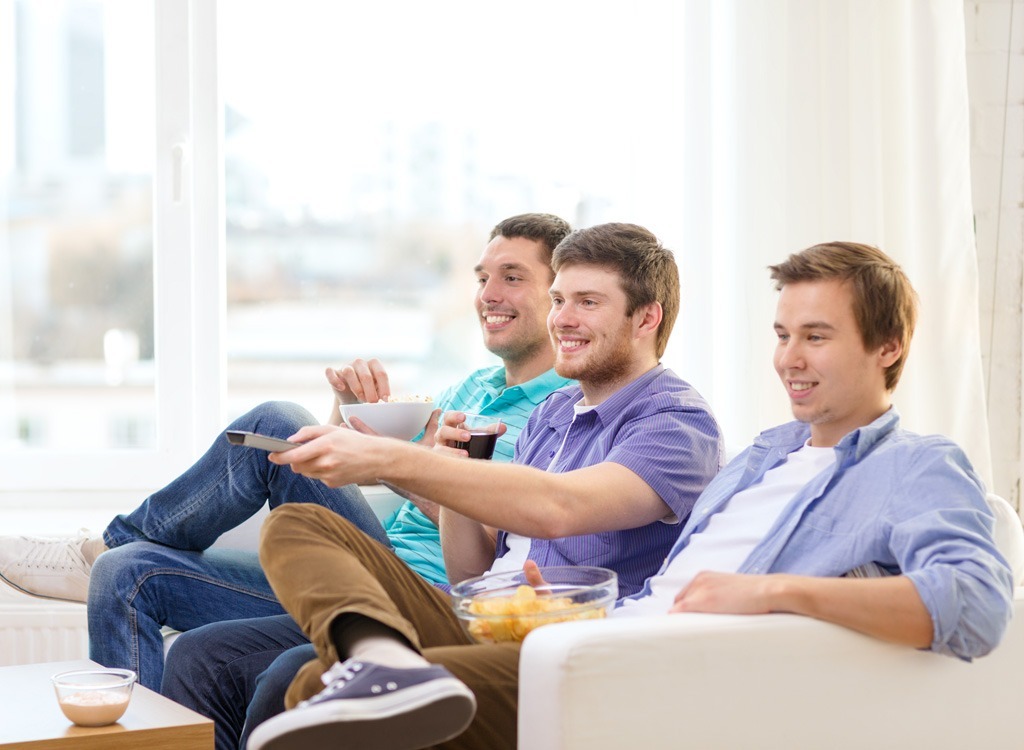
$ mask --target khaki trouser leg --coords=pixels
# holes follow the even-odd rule
[[[424,655],[430,662],[444,666],[467,685],[475,695],[478,707],[473,722],[460,736],[440,746],[446,750],[515,750],[517,740],[517,712],[519,644],[433,647],[424,650]],[[315,660],[306,664],[296,677],[288,692],[287,704],[290,709],[298,702],[318,693],[324,687],[319,678],[326,667],[319,661]]]
[[[413,572],[390,550],[368,537],[346,520],[323,507],[309,504],[285,504],[271,512],[261,530],[260,561],[275,594],[314,644],[324,669],[348,656],[337,654],[330,637],[330,625],[340,615],[351,613],[361,615],[390,627],[404,637],[414,649],[443,645],[470,644],[469,640],[454,614],[448,595],[429,584]],[[315,693],[322,687],[317,679]]]
[[[443,665],[471,689],[477,700],[477,712],[471,725],[458,737],[440,746],[446,750],[515,750],[517,741],[518,668],[520,648],[518,642],[505,644],[440,647],[426,649],[423,654],[431,662]]]
[[[430,661],[445,666],[474,692],[479,706],[475,720],[462,736],[446,744],[444,748],[515,748],[519,645],[474,645],[455,617],[448,595],[425,582],[389,550],[365,535],[350,523],[321,506],[288,503],[273,510],[261,530],[260,560],[277,597],[312,640],[320,659],[306,664],[290,685],[285,703],[290,708],[324,688],[319,676],[335,662],[348,657],[338,654],[330,638],[330,624],[340,615],[350,613],[366,616],[395,630]]]

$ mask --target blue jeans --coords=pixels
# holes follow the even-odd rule
[[[245,747],[250,732],[261,723],[284,710],[284,696],[294,676],[305,663],[317,658],[315,650],[294,620],[287,615],[212,624],[181,634],[168,653],[161,690],[163,695],[212,719],[215,724],[215,741],[217,750],[234,750]]]
[[[316,503],[333,511],[388,547],[386,532],[356,486],[334,489],[269,462],[264,451],[230,444],[219,434],[207,452],[185,473],[145,500],[134,512],[116,517],[103,533],[109,550],[98,557],[92,569],[88,600],[90,658],[106,666],[134,669],[143,686],[159,690],[163,671],[163,645],[160,629],[164,625],[183,631],[222,620],[259,617],[283,613],[261,570],[256,552],[207,548],[225,531],[240,524],[269,501],[271,509],[285,502]],[[263,404],[234,421],[229,428],[285,437],[316,420],[303,408],[282,401]]]

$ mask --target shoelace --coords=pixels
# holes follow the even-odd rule
[[[28,553],[19,564],[23,567],[43,567],[56,570],[71,570],[81,566],[85,566],[85,559],[81,551],[81,546],[89,538],[84,535],[70,540],[61,539],[41,540],[37,538],[22,537],[27,540],[34,542]],[[76,562],[80,562],[80,566],[69,563],[69,557]]]
[[[326,687],[323,691],[307,700],[301,702],[298,706],[304,706],[332,696],[342,689],[363,669],[364,664],[354,659],[349,659],[344,662],[337,663],[321,675],[321,680]]]

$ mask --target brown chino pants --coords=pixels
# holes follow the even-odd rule
[[[335,662],[348,657],[337,653],[329,635],[332,621],[347,612],[362,615],[396,630],[430,662],[444,666],[473,690],[479,706],[474,721],[464,734],[442,746],[447,749],[474,750],[516,747],[519,644],[484,645],[473,643],[463,630],[452,609],[449,596],[413,573],[394,553],[361,532],[349,522],[323,507],[309,504],[283,504],[271,512],[261,531],[260,560],[276,596],[313,642],[319,658],[306,664],[291,683],[285,703],[290,708],[324,688],[319,676]]]

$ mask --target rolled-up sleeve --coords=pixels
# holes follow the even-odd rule
[[[901,483],[908,491],[894,493],[903,500],[893,519],[890,541],[891,549],[902,571],[914,584],[932,619],[934,635],[930,650],[967,660],[987,654],[1000,642],[1011,616],[1013,583],[1010,566],[996,547],[993,537],[994,517],[987,504],[983,488],[963,453],[952,443],[943,440],[944,450],[936,450],[934,445],[919,451],[904,472]]]

